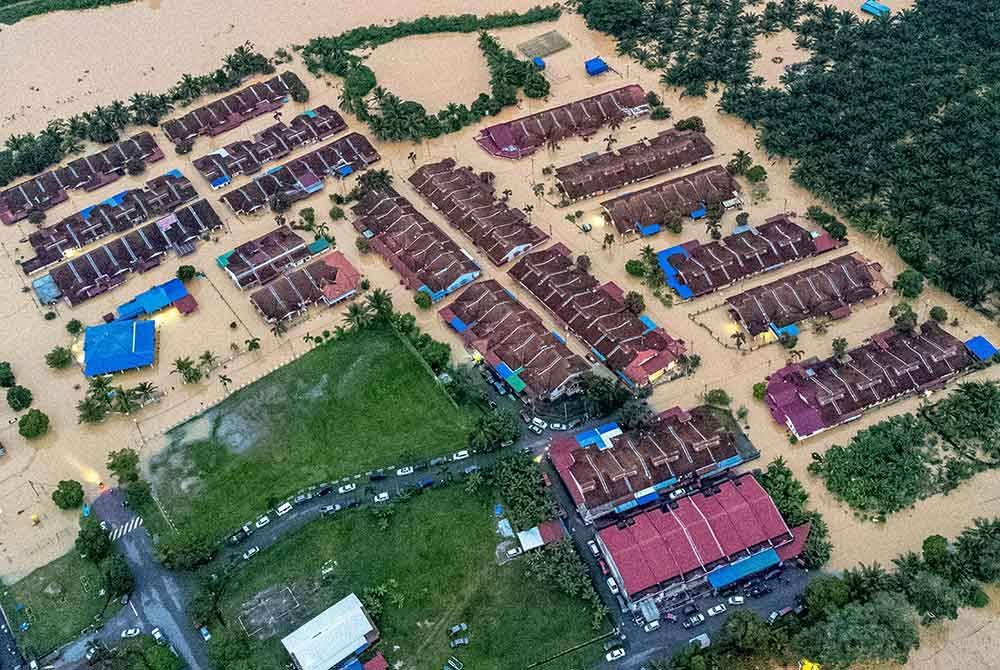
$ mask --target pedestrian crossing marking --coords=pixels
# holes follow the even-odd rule
[[[112,530],[110,534],[110,538],[112,541],[116,541],[144,524],[141,516],[137,516],[132,518],[129,522]]]

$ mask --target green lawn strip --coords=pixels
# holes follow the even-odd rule
[[[351,511],[329,520],[320,520],[255,557],[251,563],[231,577],[221,604],[228,628],[243,632],[237,620],[241,605],[263,589],[275,585],[292,585],[298,597],[319,579],[322,565],[335,560],[334,572],[323,581],[321,588],[300,600],[304,607],[296,626],[353,591],[362,597],[366,588],[396,582],[393,592],[402,596],[401,603],[387,597],[381,615],[375,618],[382,634],[381,647],[391,662],[402,661],[407,668],[439,668],[452,653],[474,669],[523,667],[594,637],[584,604],[525,577],[517,561],[502,567],[495,564],[496,537],[489,502],[480,496],[469,496],[458,485],[426,492],[398,506],[387,531],[379,531],[370,510]],[[287,658],[278,643],[285,630],[272,639],[255,645],[261,668],[279,668]],[[460,622],[468,623],[471,644],[455,652],[448,647],[447,627]]]
[[[389,465],[399,465],[465,448],[472,416],[455,408],[422,363],[392,332],[372,328],[321,346],[237,393],[209,412],[213,422],[211,439],[184,445],[176,442],[150,464],[157,497],[178,528],[189,528],[218,538],[262,512],[272,503],[308,485]],[[180,428],[167,437],[179,441]]]
[[[79,10],[129,2],[132,0],[15,0],[6,1],[0,2],[0,23],[12,24],[26,17],[64,10]]]
[[[0,599],[25,655],[31,658],[39,657],[60,646],[73,640],[101,614],[106,620],[121,608],[117,600],[109,604],[101,592],[105,584],[99,567],[71,550],[69,553],[36,570],[12,585],[3,587]],[[31,624],[27,631],[20,631],[20,624],[26,621]],[[24,605],[24,610],[18,610],[17,605]]]

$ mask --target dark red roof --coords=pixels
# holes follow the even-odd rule
[[[380,651],[374,657],[363,665],[363,670],[387,670],[390,666]]]

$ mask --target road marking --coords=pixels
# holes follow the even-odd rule
[[[143,517],[135,516],[127,523],[114,529],[110,534],[111,541],[115,541],[121,538],[125,535],[131,532],[143,524]]]
[[[134,601],[129,600],[129,604],[135,616],[138,618],[138,613],[134,605]]]

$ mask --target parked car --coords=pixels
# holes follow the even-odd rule
[[[730,596],[727,601],[730,606],[736,606],[743,605],[746,599],[742,596]]]
[[[244,552],[242,556],[244,560],[248,560],[259,552],[260,550],[259,546],[254,546],[249,548],[246,552]]]
[[[769,571],[764,575],[763,580],[768,581],[779,576],[783,573],[783,568],[776,568]]]
[[[542,428],[534,424],[529,424],[528,429],[533,433],[540,435],[542,434],[543,430]]]
[[[414,468],[410,466],[405,466],[396,470],[396,475],[400,477],[410,475],[414,473]]]
[[[707,612],[710,617],[713,617],[721,614],[725,612],[726,608],[725,604],[721,603],[717,605],[708,609]]]
[[[345,509],[355,508],[360,505],[360,501],[356,498],[352,498],[344,501],[344,505]]]
[[[255,526],[258,529],[262,528],[270,523],[270,519],[268,515],[264,515],[256,521]]]
[[[293,501],[293,505],[298,505],[312,498],[311,494],[302,493],[296,496]]]
[[[316,493],[316,497],[321,497],[327,495],[332,492],[333,489],[332,486],[322,486]]]
[[[683,615],[690,615],[695,613],[699,610],[696,605],[692,603],[690,603],[684,607],[682,611]]]
[[[508,393],[502,382],[494,381],[493,384],[497,391],[500,396],[504,396]]]
[[[647,633],[652,632],[656,630],[660,627],[660,623],[658,620],[654,620],[647,623],[643,627],[643,631]]]
[[[87,650],[85,655],[85,659],[89,664],[94,658],[97,654],[100,648],[94,643],[88,644]],[[21,666],[16,666],[19,668]]]
[[[456,670],[463,670],[464,664],[458,659],[453,656],[448,658],[447,665]]]
[[[163,633],[158,627],[154,627],[151,632],[152,637],[157,644],[162,645],[166,644],[167,640]]]
[[[699,648],[703,649],[707,648],[711,645],[711,641],[708,635],[704,633],[689,639],[689,644],[695,644],[699,645]]]
[[[521,547],[512,547],[506,551],[507,558],[514,558],[522,553]]]
[[[451,648],[456,648],[460,646],[464,646],[469,644],[469,637],[462,637],[451,640],[450,645]]]
[[[421,489],[428,488],[434,485],[434,478],[427,477],[419,481],[417,486]]]
[[[340,486],[337,490],[337,494],[344,494],[355,490],[357,485],[353,483],[349,483]]]
[[[521,418],[525,424],[530,424],[532,419],[531,415],[526,411],[522,410],[519,414]]]
[[[616,638],[610,638],[603,643],[603,650],[608,651],[612,649],[620,647],[621,643],[620,639]]]
[[[543,430],[547,429],[549,427],[548,423],[541,419],[537,417],[533,417],[531,423],[533,426],[537,426]]]
[[[762,597],[772,592],[773,590],[770,586],[764,585],[759,585],[752,588],[749,592],[750,597],[757,598]]]
[[[675,500],[683,496],[688,492],[684,487],[673,490],[675,491],[670,492],[668,496],[670,500]]]
[[[464,474],[469,475],[480,470],[479,466],[474,464],[467,467],[463,470]]]
[[[602,575],[607,576],[610,572],[608,567],[606,563],[603,559],[598,559],[598,565],[602,573]]]
[[[619,660],[625,657],[627,653],[625,649],[619,646],[619,647],[613,649],[608,652],[605,657],[608,662]]]
[[[137,637],[142,633],[141,628],[135,627],[133,628],[129,628],[122,631],[121,636],[122,639],[127,639]]]
[[[286,501],[278,506],[275,510],[276,515],[279,517],[283,516],[290,512],[293,508],[291,504]]]
[[[241,529],[245,534],[247,538],[255,532],[255,528],[249,523],[242,525]]]
[[[449,630],[449,635],[453,636],[468,630],[468,625],[464,622],[452,626]]]
[[[384,471],[380,469],[381,470],[376,470],[370,473],[368,477],[370,481],[378,481],[386,478],[387,476]]]
[[[320,509],[321,514],[326,515],[332,515],[340,511],[343,507],[339,504],[334,504],[325,506]]]
[[[600,556],[600,550],[598,546],[594,540],[591,540],[586,543],[589,549],[593,556],[598,557]]]
[[[577,418],[577,419],[570,420],[567,424],[567,430],[572,430],[578,426],[582,423],[581,419]]]
[[[463,460],[469,458],[470,454],[469,450],[462,450],[452,454],[451,461],[456,461]]]
[[[619,588],[616,582],[613,577],[608,577],[607,582],[606,582],[609,590],[613,595],[617,595],[619,592]]]
[[[373,501],[377,504],[386,503],[390,498],[389,492],[381,492],[374,496]]]
[[[662,614],[662,618],[666,619],[669,622],[676,622],[678,617],[674,614],[669,612],[668,613]]]
[[[429,465],[433,467],[446,463],[450,460],[446,457],[438,457],[431,459]]]
[[[200,626],[199,632],[205,642],[210,641],[212,638],[210,632],[206,626]]]
[[[689,629],[697,626],[705,622],[705,615],[699,613],[690,617],[682,622],[682,624],[685,629]]]
[[[564,431],[568,430],[568,425],[560,422],[553,422],[549,424],[549,428],[554,431]]]
[[[769,624],[773,624],[779,619],[793,612],[793,607],[786,607],[776,611],[774,611],[770,614],[767,620]]]
[[[246,533],[241,529],[235,533],[227,538],[227,542],[232,545],[236,545],[243,541],[247,537],[247,533]]]

